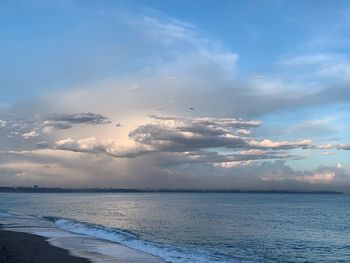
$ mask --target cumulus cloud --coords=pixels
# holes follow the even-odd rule
[[[348,178],[349,180],[349,174],[344,170],[343,166],[339,163],[337,163],[333,166],[320,166],[314,170],[296,170],[286,165],[284,161],[277,161],[270,165],[263,165],[260,170],[260,175],[261,180],[275,186],[287,186],[300,188],[301,187],[305,187],[305,183],[311,187],[315,186],[318,189],[325,189],[324,186],[331,185],[339,189],[346,189],[349,185]]]
[[[94,154],[103,153],[113,157],[121,157],[119,158],[133,157],[147,153],[152,152],[152,149],[143,146],[131,147],[127,148],[119,145],[116,141],[112,140],[103,140],[99,141],[94,137],[76,140],[70,138],[63,139],[55,142],[52,148],[54,149],[61,150],[77,152],[90,153],[96,153]],[[47,145],[43,145],[44,147]]]
[[[159,166],[170,166],[193,163],[209,163],[223,168],[232,166],[236,163],[240,163],[264,160],[302,158],[284,151],[292,149],[305,149],[311,146],[311,140],[306,140],[294,142],[284,141],[258,140],[248,137],[249,132],[245,132],[242,136],[237,136],[237,131],[241,131],[243,126],[246,130],[258,127],[261,123],[255,120],[241,120],[226,118],[203,118],[152,116],[153,122],[141,125],[129,132],[129,145],[123,145],[121,141],[113,140],[99,140],[95,137],[80,139],[64,138],[66,139],[57,140],[52,144],[46,142],[39,146],[53,149],[94,154],[104,154],[112,157],[123,158],[133,158],[144,155],[151,155],[154,159],[154,163]]]
[[[222,147],[230,149],[248,149],[252,148],[261,149],[271,149],[284,150],[282,149],[308,148],[312,146],[311,140],[304,140],[295,142],[283,141],[272,141],[267,139],[259,141],[245,136],[250,134],[246,131],[243,136],[236,135],[243,127],[247,129],[260,126],[260,121],[250,120],[241,120],[225,118],[190,118],[168,117],[152,117],[159,121],[156,123],[141,125],[129,133],[129,137],[138,143],[151,146],[161,151],[189,151],[199,149],[213,148]]]

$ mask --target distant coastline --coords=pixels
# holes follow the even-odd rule
[[[325,190],[314,191],[300,190],[251,190],[229,189],[155,189],[151,188],[141,189],[133,189],[111,188],[64,188],[36,187],[0,187],[0,192],[15,193],[248,193],[257,193],[280,194],[345,194],[339,191]]]

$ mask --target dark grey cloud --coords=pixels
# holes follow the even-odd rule
[[[283,141],[259,140],[245,136],[249,134],[240,136],[236,133],[241,128],[252,128],[260,126],[260,121],[248,121],[224,118],[190,118],[168,117],[155,117],[160,122],[141,125],[129,133],[129,137],[137,143],[151,146],[160,151],[191,151],[200,149],[224,147],[230,149],[269,149],[280,150],[300,148],[306,149],[312,146],[311,141],[305,140],[295,142]]]
[[[336,148],[342,150],[350,150],[350,144],[344,144],[340,145],[337,145]]]
[[[112,122],[106,117],[102,115],[89,112],[87,113],[81,112],[83,113],[69,114],[54,114],[46,117],[46,120],[52,122],[57,125],[62,125],[67,124],[65,125],[73,124],[89,124],[93,125],[104,124],[108,124]],[[65,128],[65,126],[61,127]]]
[[[45,121],[44,124],[47,127],[52,127],[52,128],[61,130],[68,129],[72,128],[72,124],[65,122],[49,121]]]
[[[181,126],[179,129],[171,127],[164,127],[163,125],[147,124],[139,127],[129,133],[129,137],[136,142],[140,144],[149,145],[161,151],[188,151],[197,149],[221,147],[238,148],[243,148],[247,146],[247,142],[242,138],[237,136],[231,137],[227,137],[225,134],[217,135],[215,131],[210,133],[210,128],[203,131],[196,130],[198,132],[193,132],[194,130],[192,126],[187,129]]]

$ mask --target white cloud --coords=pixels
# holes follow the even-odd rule
[[[342,169],[343,167],[344,166],[340,163],[337,163],[336,166],[337,169]]]
[[[259,141],[253,140],[249,141],[249,145],[252,147],[256,148],[260,148],[265,149],[263,148],[272,149],[287,149],[300,148],[304,149],[312,147],[312,141],[308,139],[295,142],[285,141],[273,141],[266,139],[265,140]]]
[[[296,178],[296,180],[303,181],[313,184],[318,183],[324,184],[328,184],[334,181],[336,175],[334,174],[336,173],[329,172],[326,172],[322,173],[316,173],[312,175],[300,177]]]
[[[37,131],[32,131],[24,133],[23,132],[22,136],[24,139],[28,139],[36,137],[40,135]]]
[[[54,145],[53,144],[53,149],[69,151],[85,153],[90,153],[97,154],[102,153],[114,157],[126,158],[127,157],[133,157],[155,151],[149,146],[138,145],[134,146],[126,146],[121,144],[114,140],[98,140],[94,137],[89,138],[82,139],[76,140],[71,139],[73,138],[68,138],[56,141]]]
[[[264,181],[291,181],[304,182],[312,184],[329,184],[333,182],[336,178],[336,174],[333,172],[323,172],[321,173],[316,173],[308,175],[298,175],[294,176],[288,175],[283,175],[285,174],[280,175],[276,174],[263,176],[260,178]]]
[[[6,127],[7,122],[3,120],[0,120],[0,128],[2,128]]]

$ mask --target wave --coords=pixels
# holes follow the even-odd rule
[[[11,217],[14,215],[12,214],[11,214],[8,212],[1,210],[0,211],[0,217],[6,217],[4,218]]]
[[[6,210],[0,209],[0,217],[5,218],[15,217],[19,217],[20,216],[25,217],[25,215],[23,215],[16,213],[12,211],[11,212]]]
[[[44,217],[49,221],[53,222],[55,226],[66,231],[77,234],[84,235],[101,239],[117,243],[139,251],[159,257],[167,262],[180,263],[190,263],[199,262],[206,263],[213,262],[224,263],[229,262],[234,263],[239,262],[221,255],[218,255],[209,251],[197,248],[182,247],[143,240],[138,238],[138,236],[128,231],[83,222],[72,219],[52,217]]]

